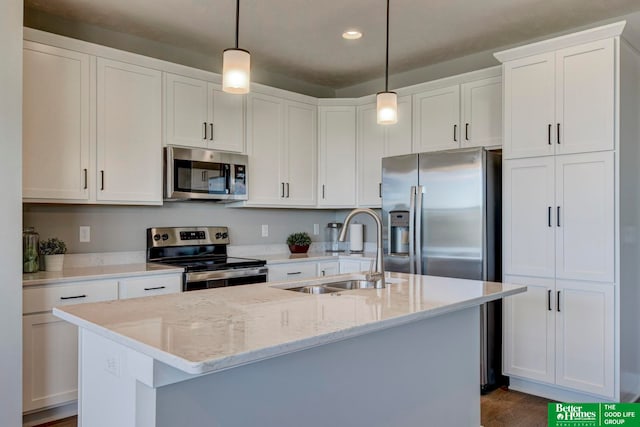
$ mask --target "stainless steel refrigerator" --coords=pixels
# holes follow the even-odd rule
[[[501,281],[501,151],[481,148],[462,149],[390,157],[382,159],[382,214],[384,229],[384,256],[385,270],[390,271],[491,281]],[[506,379],[501,374],[501,303],[499,301],[481,306],[481,390],[486,391],[504,383]]]

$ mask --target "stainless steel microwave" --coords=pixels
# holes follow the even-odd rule
[[[245,155],[190,148],[167,146],[164,152],[164,193],[166,201],[181,200],[209,200],[221,202],[229,202],[247,200],[248,196],[247,187],[247,163],[248,157]]]

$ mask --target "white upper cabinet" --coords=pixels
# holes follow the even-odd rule
[[[165,73],[165,143],[171,145],[177,145],[225,151],[244,152],[244,109],[245,97],[226,93],[221,90],[221,86],[213,83],[174,74]]]
[[[26,41],[24,45],[23,104],[23,196],[26,201],[30,199],[41,199],[51,201],[72,201],[80,202],[89,200],[89,182],[93,177],[89,175],[94,171],[90,166],[90,145],[91,141],[90,126],[90,56],[85,54]]]
[[[615,78],[614,39],[608,39],[510,61],[504,63],[505,95],[504,158],[514,158],[608,150],[614,149]]]
[[[249,198],[248,205],[289,206],[315,206],[316,170],[316,123],[317,111],[316,106],[258,93],[251,93],[248,98],[247,130],[248,134],[249,168]]]
[[[496,77],[461,84],[462,107],[461,134],[461,147],[484,146],[496,146],[502,144],[502,77]]]
[[[358,206],[381,207],[381,161],[383,157],[393,156],[411,153],[411,124],[412,120],[411,113],[411,96],[398,97],[398,123],[391,125],[381,125],[377,123],[376,103],[363,105],[357,108],[357,117],[358,131],[357,136],[358,168]]]
[[[413,152],[424,152],[458,148],[460,140],[459,124],[460,120],[460,90],[459,85],[433,90],[413,95]]]
[[[322,207],[338,207],[353,208],[356,204],[356,106],[320,106],[318,110],[319,114],[319,138],[318,145],[319,151],[318,172],[319,176],[318,183],[318,205]]]
[[[607,39],[575,47],[559,50],[556,55],[556,153],[563,154],[614,149],[615,127],[614,119],[615,109],[614,95],[615,91],[615,52],[613,39]]]
[[[555,158],[556,192],[556,278],[609,282],[614,282],[614,242],[615,238],[614,215],[614,152],[600,152],[561,156]]]
[[[162,88],[160,71],[98,57],[97,64],[97,201],[111,203],[139,203],[162,204],[162,187],[161,100]]]

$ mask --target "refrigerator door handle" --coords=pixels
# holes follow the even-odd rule
[[[415,206],[415,242],[416,270],[415,274],[422,275],[422,246],[421,242],[422,234],[422,210],[423,200],[424,186],[417,186],[416,189],[417,196]]]
[[[415,244],[416,240],[415,227],[415,216],[416,194],[416,186],[411,186],[410,191],[410,197],[409,220],[409,259],[410,273],[415,275]]]

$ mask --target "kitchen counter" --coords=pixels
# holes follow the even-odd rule
[[[120,301],[74,305],[54,309],[54,315],[79,326],[82,379],[80,401],[83,424],[95,426],[137,426],[141,416],[153,418],[144,426],[255,425],[277,426],[286,425],[323,426],[327,425],[418,426],[432,420],[441,426],[479,425],[479,304],[523,292],[527,287],[497,283],[387,272],[388,282],[386,289],[360,289],[320,295],[301,294],[281,288],[295,286],[292,282],[266,283]],[[361,277],[358,273],[301,281],[301,285]],[[457,410],[458,404],[470,409]],[[382,400],[376,405],[375,394]]]
[[[43,271],[23,274],[23,287],[38,285],[43,285],[61,283],[74,281],[103,279],[138,276],[147,276],[157,274],[180,273],[184,270],[178,267],[151,263],[138,263],[134,264],[108,265],[70,268],[65,268],[59,272]]]
[[[363,260],[375,259],[375,252],[354,253],[346,252],[330,253],[322,251],[316,252],[309,252],[301,254],[286,253],[274,254],[270,254],[262,256],[256,256],[256,258],[262,259],[267,261],[267,265],[296,262],[332,260]]]

